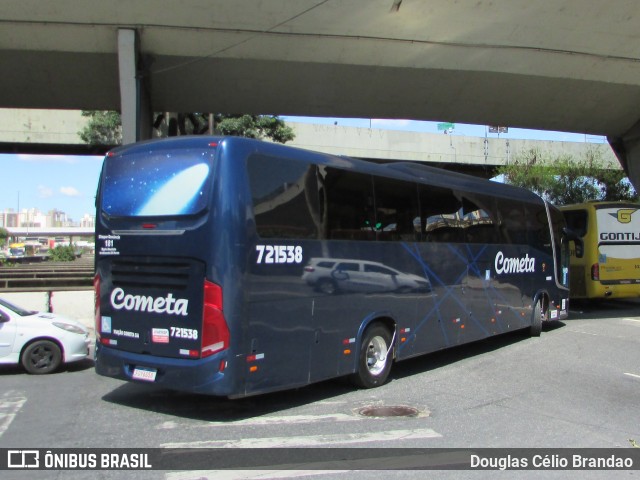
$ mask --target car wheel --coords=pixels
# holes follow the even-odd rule
[[[373,388],[382,385],[386,380],[391,370],[393,354],[392,353],[393,349],[391,345],[391,334],[387,328],[380,324],[375,324],[367,329],[363,335],[357,367],[357,370],[352,379],[355,385],[362,388]]]
[[[334,294],[337,292],[337,288],[335,282],[329,279],[323,279],[318,282],[317,288],[319,292],[330,295]]]
[[[60,366],[62,359],[62,353],[58,345],[51,341],[47,340],[39,340],[28,345],[24,350],[21,356],[21,362],[26,371],[31,374],[44,374],[53,372]]]

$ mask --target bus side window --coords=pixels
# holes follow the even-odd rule
[[[459,243],[464,241],[464,234],[459,216],[459,212],[462,207],[462,203],[454,194],[451,189],[422,184],[418,186],[419,191],[420,211],[422,222],[422,241],[431,242]]]
[[[587,234],[588,224],[588,212],[585,210],[570,210],[562,212],[565,218],[567,229],[579,238],[569,237],[569,240],[574,242],[574,249],[576,258],[582,258],[584,255],[584,243],[581,239]]]
[[[500,233],[502,242],[510,244],[528,244],[528,234],[525,216],[526,214],[522,204],[505,199],[498,198],[497,201],[497,209],[500,219]]]
[[[525,219],[527,231],[529,232],[529,244],[538,249],[549,249],[553,248],[551,244],[552,240],[547,215],[546,207],[539,205],[525,205]]]
[[[383,241],[417,241],[416,232],[414,228],[414,220],[419,214],[417,188],[415,183],[388,178],[374,177],[375,202],[376,212],[377,239]]]
[[[584,237],[587,231],[588,223],[588,214],[586,210],[576,210],[574,211],[563,211],[564,216],[567,224],[567,227],[581,237]]]
[[[376,240],[376,224],[374,206],[373,181],[370,175],[343,170],[330,167],[318,167],[320,182],[324,190],[323,200],[325,204],[326,226],[326,238],[331,239],[356,240]]]
[[[491,197],[473,194],[467,194],[462,197],[463,208],[461,212],[461,216],[465,233],[465,242],[470,243],[491,244],[498,243],[498,234],[494,220],[495,201]]]
[[[318,189],[315,179],[316,166],[284,158],[272,157],[258,154],[250,156],[247,162],[257,233],[261,238],[317,238],[321,222],[318,218],[320,214],[320,207],[318,203]]]

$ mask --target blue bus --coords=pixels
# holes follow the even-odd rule
[[[537,196],[522,189],[440,169],[408,163],[380,164],[236,137],[193,136],[143,142],[111,150],[105,158],[97,192],[96,239],[96,373],[128,381],[154,383],[170,389],[234,398],[296,387],[347,375],[361,388],[377,387],[387,380],[393,362],[519,329],[539,336],[543,322],[565,319],[568,313],[568,243],[563,214]]]

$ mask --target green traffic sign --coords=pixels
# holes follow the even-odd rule
[[[437,126],[438,130],[441,131],[452,129],[456,128],[454,123],[450,123],[446,122],[448,123],[438,123]]]

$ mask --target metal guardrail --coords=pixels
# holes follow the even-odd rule
[[[0,292],[24,292],[28,291],[35,292],[41,291],[46,292],[54,291],[89,290],[93,288],[94,269],[93,256],[88,256],[72,262],[45,262],[34,264],[23,264],[12,266],[0,266]]]

